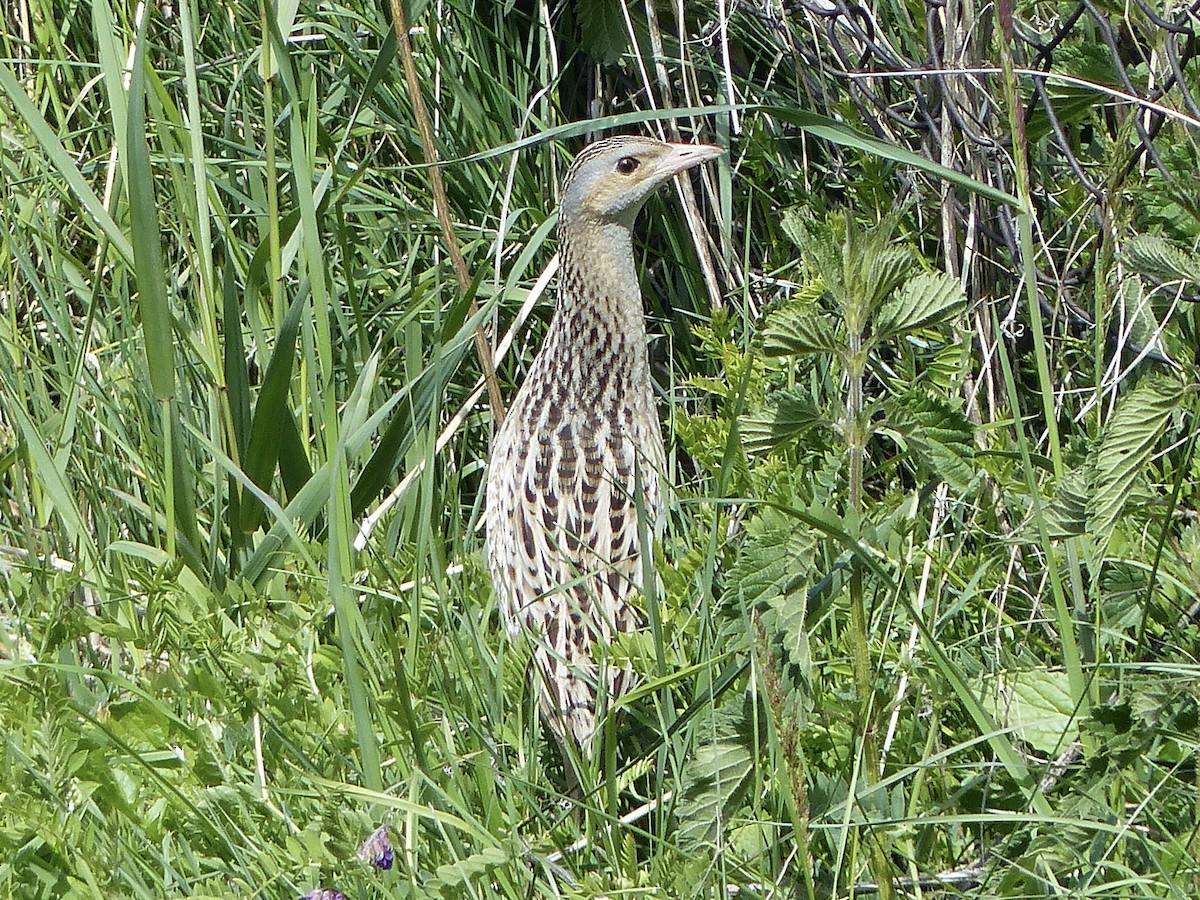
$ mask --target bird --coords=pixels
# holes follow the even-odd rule
[[[579,153],[561,181],[557,232],[560,264],[557,301],[545,339],[493,440],[486,486],[486,556],[501,616],[511,639],[527,633],[532,643],[540,715],[566,755],[570,740],[588,754],[604,712],[638,683],[630,665],[609,659],[604,649],[618,636],[642,627],[643,548],[639,533],[639,515],[645,515],[649,532],[660,538],[664,522],[664,471],[666,456],[650,373],[646,325],[632,241],[634,221],[650,194],[677,175],[725,152],[717,146],[665,142],[641,136],[616,136],[592,142]]]

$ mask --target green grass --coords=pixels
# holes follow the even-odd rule
[[[997,107],[908,78],[887,89],[892,115],[836,75],[836,59],[799,11],[775,25],[743,8],[688,3],[688,14],[588,0],[552,8],[550,31],[534,4],[413,3],[411,40],[449,205],[439,218],[417,119],[387,15],[371,4],[282,6],[188,1],[138,22],[123,3],[17,0],[0,31],[0,750],[0,892],[11,897],[296,897],[326,885],[350,897],[845,896],[873,885],[882,896],[936,896],[939,872],[967,897],[1192,897],[1200,893],[1200,675],[1197,379],[1196,124],[1181,114],[1153,136],[1164,170],[1132,159],[1134,108],[1099,109],[1051,92],[1065,138],[1105,200],[1085,190],[1038,108],[1024,171],[1009,158],[1032,108],[1027,78],[984,74]],[[678,192],[661,191],[639,222],[655,374],[675,485],[649,630],[620,644],[644,677],[573,802],[528,690],[528,647],[505,638],[482,559],[482,487],[492,426],[474,334],[512,341],[497,374],[510,398],[536,351],[550,312],[555,185],[586,133],[603,127],[720,140],[731,153]],[[894,53],[925,57],[924,7],[902,2],[875,11]],[[1064,77],[1094,76],[1094,37],[1080,25],[1054,62]],[[396,857],[386,873],[359,859],[359,844],[384,823]],[[1115,20],[1161,65],[1164,30],[1136,16]],[[950,139],[902,124],[920,91]],[[989,157],[961,129],[967,109],[1000,147]],[[471,281],[463,291],[446,245],[448,221]],[[1017,15],[1049,22],[1055,11],[1030,5]]]

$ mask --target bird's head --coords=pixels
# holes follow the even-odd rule
[[[560,222],[564,224],[618,224],[631,227],[637,214],[651,193],[659,186],[681,172],[721,155],[724,151],[716,146],[697,144],[674,144],[643,137],[619,136],[598,141],[589,145],[579,154],[564,178],[560,195]]]

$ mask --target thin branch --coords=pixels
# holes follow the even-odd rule
[[[435,209],[458,285],[464,296],[470,292],[471,280],[452,222],[429,115],[424,100],[409,37],[409,27],[404,13],[402,0],[392,0],[392,10],[398,45],[423,149],[424,161],[429,164],[428,168]],[[474,344],[488,394],[493,415],[497,423],[504,419],[505,409],[488,339],[483,327],[478,327],[474,333]],[[469,312],[473,316],[478,310],[473,296],[470,300]]]

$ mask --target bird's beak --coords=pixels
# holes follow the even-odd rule
[[[711,159],[714,159],[724,154],[724,149],[715,145],[693,144],[669,144],[671,150],[660,159],[656,167],[656,173],[664,179],[669,178]]]

